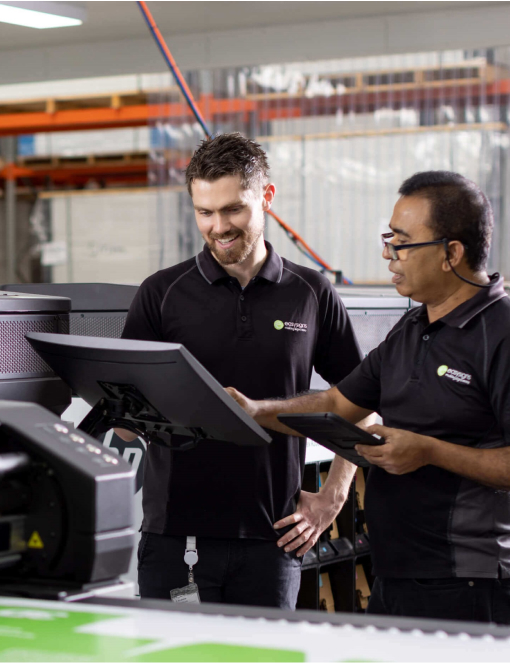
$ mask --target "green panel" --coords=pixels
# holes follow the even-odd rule
[[[113,619],[115,615],[55,610],[47,610],[34,608],[0,607],[0,661],[125,661],[127,650],[152,643],[154,639],[144,639],[124,637],[104,636],[76,632],[77,628],[93,623]]]
[[[234,662],[301,662],[306,660],[302,652],[273,649],[206,643],[191,645],[167,649],[137,657],[135,661],[174,662],[180,661],[184,663],[193,662],[199,663],[206,662],[223,662],[227,663]]]
[[[143,654],[134,653],[140,648],[156,644],[154,638],[137,638],[109,635],[81,633],[76,629],[98,622],[115,619],[117,615],[42,609],[29,607],[0,607],[0,661],[42,661],[97,662],[146,661],[163,662],[181,661],[186,662],[223,661],[227,663],[235,661],[288,662],[301,662],[306,659],[302,652],[276,649],[211,643],[193,644],[171,648],[166,647]]]

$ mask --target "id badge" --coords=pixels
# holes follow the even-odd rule
[[[193,582],[184,587],[174,589],[170,591],[170,597],[172,602],[179,603],[192,603],[196,604],[201,603],[197,584]]]

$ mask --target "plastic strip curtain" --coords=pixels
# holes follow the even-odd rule
[[[453,51],[283,64],[186,72],[186,80],[201,107],[213,132],[238,131],[259,141],[268,152],[272,179],[277,187],[277,212],[335,269],[344,271],[355,283],[389,283],[387,266],[381,258],[379,234],[387,228],[400,184],[407,177],[420,170],[445,169],[458,171],[481,185],[494,206],[496,229],[490,267],[510,276],[510,241],[509,178],[507,165],[510,77],[510,47],[472,51]],[[158,207],[159,268],[192,256],[201,246],[189,197],[184,188],[183,169],[203,135],[169,77],[162,77],[161,88],[151,99],[162,110],[152,129],[150,183],[158,188],[161,203]],[[298,263],[314,267],[271,218],[267,219],[267,236],[279,253]]]

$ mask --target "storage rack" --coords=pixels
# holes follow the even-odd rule
[[[330,579],[335,611],[340,612],[362,612],[357,594],[356,566],[362,565],[370,589],[373,585],[369,540],[363,528],[364,518],[364,511],[360,509],[356,495],[359,478],[358,473],[349,490],[349,496],[342,510],[336,519],[340,540],[343,544],[341,553],[336,552],[329,542],[329,531],[325,532],[313,549],[313,556],[308,554],[303,561],[302,580],[297,609],[321,609],[320,597],[320,574],[327,573]],[[310,492],[319,492],[320,474],[330,470],[331,461],[317,461],[306,465],[303,486],[303,490]],[[321,552],[325,542],[329,554],[326,560]],[[364,471],[359,467],[356,473]],[[331,556],[331,551],[337,553]]]
[[[259,140],[281,140],[282,136],[272,137],[266,129],[273,120],[333,114],[339,111],[361,113],[376,107],[399,109],[408,106],[429,108],[455,97],[460,107],[465,102],[475,106],[482,97],[484,103],[506,104],[510,95],[510,78],[508,68],[488,63],[483,59],[474,59],[455,64],[438,67],[322,74],[319,80],[331,86],[331,93],[307,97],[305,91],[310,77],[305,77],[302,86],[293,93],[267,91],[250,81],[245,96],[230,97],[225,89],[219,98],[211,94],[198,94],[197,103],[205,119],[210,123],[221,122],[222,118],[236,116],[237,122],[248,127],[258,127]],[[174,86],[157,92],[150,90],[91,95],[5,101],[0,100],[0,137],[48,132],[147,126],[164,117],[178,125],[192,120],[191,111],[181,97],[178,88]],[[108,186],[122,184],[139,185],[147,180],[148,153],[103,155],[41,161],[24,159],[0,163],[0,180],[28,183],[37,187],[81,187],[92,177]],[[505,129],[508,125],[503,121],[488,123],[465,123],[384,129],[381,133],[396,133],[434,130]],[[164,155],[167,163],[179,170],[190,156],[181,151]],[[314,138],[339,138],[354,135],[374,135],[374,130],[307,136],[308,141]]]

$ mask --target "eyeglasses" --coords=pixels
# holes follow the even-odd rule
[[[447,247],[449,240],[445,238],[438,240],[425,242],[400,245],[395,245],[388,240],[394,237],[394,233],[390,232],[381,234],[383,249],[387,249],[390,256],[391,260],[399,260],[398,252],[404,250],[433,245],[443,244]]]

